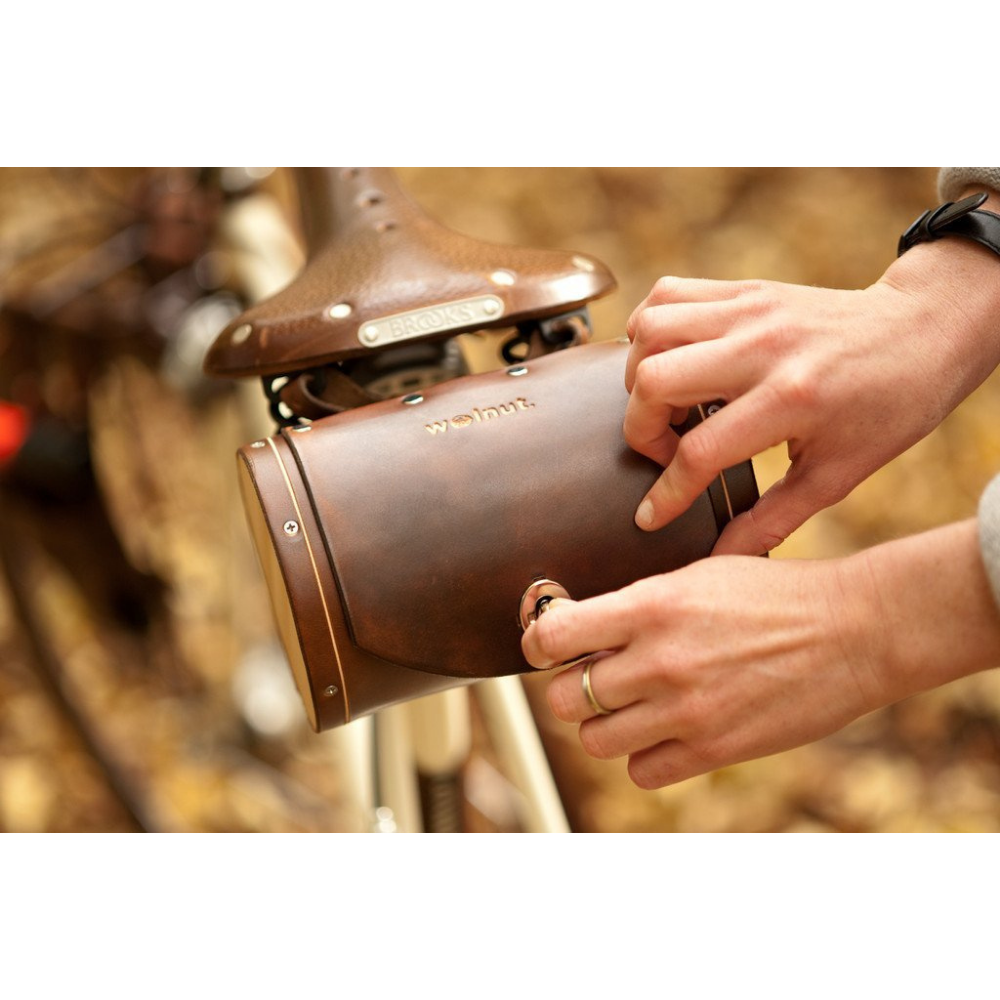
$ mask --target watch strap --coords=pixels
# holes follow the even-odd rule
[[[897,257],[919,243],[933,241],[945,236],[958,236],[974,240],[1000,256],[1000,216],[978,208],[986,201],[988,196],[984,191],[956,202],[947,202],[935,209],[924,212],[900,237]]]

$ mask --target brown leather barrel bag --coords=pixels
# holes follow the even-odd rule
[[[659,532],[645,533],[634,525],[634,511],[662,469],[627,446],[621,431],[628,396],[623,384],[628,343],[604,342],[577,346],[505,369],[453,379],[416,394],[359,407],[245,446],[238,453],[243,499],[287,654],[313,730],[330,729],[395,703],[481,679],[529,671],[520,650],[522,598],[536,580],[556,580],[574,600],[588,598],[708,556],[726,522],[752,505],[759,495],[750,462],[722,473],[687,512]],[[691,410],[686,429],[708,416],[702,407]]]

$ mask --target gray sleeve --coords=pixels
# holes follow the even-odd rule
[[[937,182],[938,194],[942,201],[952,201],[957,200],[962,191],[969,186],[980,185],[1000,191],[1000,167],[943,167],[939,169]]]
[[[992,479],[981,496],[978,509],[979,543],[985,567],[995,599],[1000,607],[1000,474]]]

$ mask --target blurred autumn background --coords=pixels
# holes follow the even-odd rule
[[[0,182],[0,829],[8,831],[338,831],[360,828],[344,802],[342,765],[326,736],[311,733],[291,685],[239,504],[233,457],[236,447],[269,430],[260,387],[209,382],[199,372],[204,349],[245,301],[273,290],[274,264],[289,275],[301,264],[291,184],[283,169],[228,168],[215,170],[2,170]],[[590,306],[597,338],[620,337],[629,312],[661,274],[776,280],[859,288],[876,280],[894,255],[898,234],[936,198],[934,169],[399,168],[403,185],[437,220],[485,240],[576,250],[603,259],[619,280],[617,293]],[[817,744],[649,793],[630,786],[623,762],[593,763],[580,752],[573,732],[540,710],[537,718],[577,829],[592,831],[991,831],[1000,828],[1000,677],[994,671],[906,701]],[[1000,390],[994,377],[934,434],[787,540],[775,558],[831,557],[972,514],[980,491],[1000,462]],[[475,829],[509,829],[508,812],[486,805],[500,779],[490,747],[478,745],[469,781],[485,788]],[[754,460],[762,488],[781,476],[787,457],[779,448]],[[532,703],[539,704],[544,677],[527,681]]]

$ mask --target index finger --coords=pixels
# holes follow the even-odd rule
[[[631,447],[664,466],[673,458],[677,446],[677,436],[669,429],[678,411],[712,400],[734,400],[750,388],[757,373],[756,366],[744,358],[745,352],[722,340],[678,348],[669,355],[660,354],[648,357],[641,363],[627,404],[623,427],[625,439]]]
[[[704,491],[720,472],[749,460],[755,455],[789,438],[789,431],[784,421],[772,412],[770,397],[761,389],[757,389],[726,405],[682,437],[668,466],[640,504],[636,514],[636,523],[645,530],[657,530],[687,510],[698,495]]]
[[[673,276],[664,276],[657,280],[650,292],[633,311],[626,325],[626,331],[630,340],[634,337],[635,321],[640,313],[646,308],[673,303],[718,301],[735,298],[744,289],[740,282],[714,279],[684,278]]]
[[[602,595],[582,601],[561,601],[529,625],[521,638],[522,651],[529,664],[537,669],[548,669],[597,651],[621,648],[631,639],[634,607],[626,589]]]

